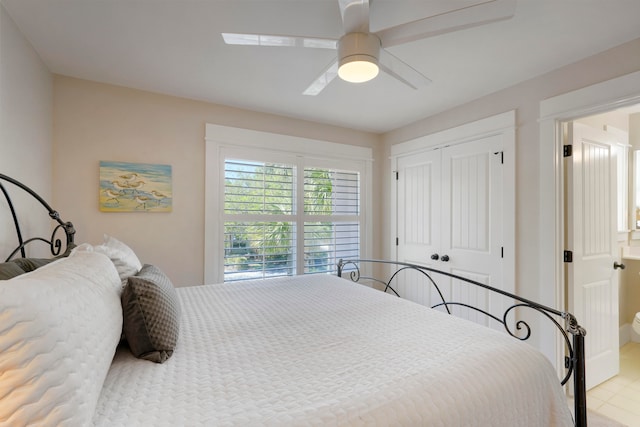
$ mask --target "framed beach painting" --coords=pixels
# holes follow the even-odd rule
[[[120,162],[112,161],[100,161],[100,188],[99,201],[100,211],[107,212],[172,212],[172,172],[171,165]]]

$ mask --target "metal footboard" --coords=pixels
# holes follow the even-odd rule
[[[355,282],[365,281],[372,281],[384,286],[384,292],[391,292],[400,298],[397,288],[400,273],[407,270],[414,271],[422,275],[433,288],[438,296],[437,301],[431,308],[441,308],[451,315],[451,307],[463,307],[484,314],[502,325],[511,336],[525,342],[531,335],[531,328],[526,321],[518,320],[515,324],[515,330],[507,321],[508,316],[515,310],[519,308],[531,309],[540,314],[554,325],[561,334],[566,346],[565,366],[566,374],[560,381],[563,386],[573,377],[574,397],[574,422],[577,427],[587,427],[587,421],[584,339],[586,334],[585,328],[581,327],[573,314],[555,309],[473,280],[454,274],[424,266],[394,261],[363,259],[341,260],[337,267],[337,275],[351,280]],[[433,278],[439,275],[449,277],[503,296],[509,300],[509,306],[501,313],[491,313],[481,308],[473,306],[462,301],[446,300],[438,284]],[[394,266],[394,270],[386,280],[370,276],[361,275],[361,264],[382,265]]]

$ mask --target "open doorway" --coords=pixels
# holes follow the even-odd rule
[[[591,388],[617,375],[621,364],[619,348],[629,342],[640,338],[631,328],[636,312],[640,311],[640,295],[634,299],[633,295],[640,282],[640,237],[637,230],[637,215],[640,198],[636,196],[635,164],[633,160],[640,147],[640,106],[636,105],[578,118],[562,123],[563,144],[572,148],[564,150],[564,247],[571,252],[571,262],[564,264],[564,273],[567,308],[579,317],[589,332],[590,338],[587,342],[587,388]],[[640,359],[636,367],[624,366],[624,369],[640,370]]]
[[[640,71],[639,71],[540,101],[540,140],[539,181],[540,191],[538,196],[539,204],[539,219],[538,224],[540,236],[539,268],[541,285],[540,292],[549,295],[552,300],[551,304],[558,307],[566,307],[564,267],[564,244],[565,240],[564,219],[564,192],[563,141],[560,124],[578,118],[601,113],[619,108],[640,104]],[[558,372],[562,372],[565,353],[564,343],[557,338],[549,337],[541,340],[541,350],[553,360]]]
[[[540,101],[540,170],[539,217],[540,243],[539,264],[541,284],[541,292],[548,292],[556,307],[567,307],[567,298],[565,292],[564,250],[565,236],[565,216],[564,199],[565,195],[562,123],[624,107],[640,104],[640,70],[632,73]],[[550,338],[543,340],[541,348],[554,361],[559,373],[561,373],[566,349],[560,340]],[[624,353],[624,346],[620,356],[640,361],[640,351]],[[587,397],[591,405],[600,406],[590,390]],[[619,378],[615,377],[606,383],[593,389],[594,392]],[[610,399],[616,399],[619,395],[608,393]],[[622,298],[631,299],[636,297],[623,295]],[[630,273],[630,267],[624,270],[625,275]],[[619,387],[619,391],[629,389],[629,387]],[[601,402],[602,408],[608,407],[606,403]],[[637,420],[637,414],[628,419]]]

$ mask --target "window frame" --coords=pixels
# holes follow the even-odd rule
[[[360,175],[360,257],[369,259],[371,252],[372,220],[368,212],[371,212],[372,152],[371,148],[251,130],[217,125],[207,124],[205,139],[206,146],[205,169],[205,202],[204,273],[205,283],[221,283],[224,279],[224,200],[225,158],[231,158],[278,163],[290,163],[299,168],[295,179],[302,184],[304,177],[304,167],[314,167],[338,170],[357,171]],[[298,196],[296,213],[301,216],[302,223],[318,221],[318,216],[304,214],[304,199]],[[296,257],[296,275],[304,274],[304,258]],[[296,244],[298,250],[304,249],[304,233],[298,232]],[[332,221],[339,221],[339,215],[334,215]]]

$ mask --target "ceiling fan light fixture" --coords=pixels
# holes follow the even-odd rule
[[[339,65],[338,74],[340,78],[348,82],[359,83],[368,81],[376,77],[379,73],[378,60],[380,49],[380,40],[376,35],[368,33],[348,33],[341,38],[338,43],[338,51]]]
[[[339,77],[343,80],[354,83],[362,83],[371,80],[377,76],[379,72],[379,67],[374,61],[376,59],[365,55],[355,55],[344,59],[341,63],[338,72]]]

